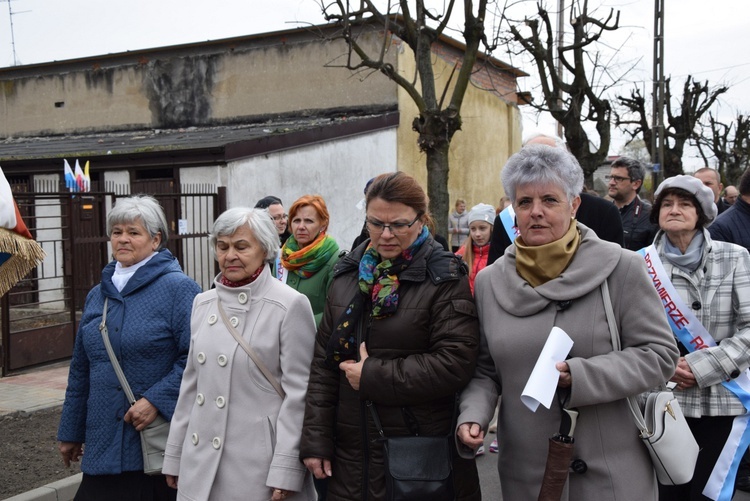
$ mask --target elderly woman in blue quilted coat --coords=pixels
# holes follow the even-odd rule
[[[176,404],[190,342],[190,314],[194,297],[201,292],[200,287],[183,273],[175,257],[166,248],[168,234],[166,218],[157,201],[148,195],[120,199],[108,215],[107,224],[114,260],[103,269],[101,283],[93,288],[87,296],[75,343],[65,400],[58,432],[59,448],[66,466],[82,458],[83,479],[74,500],[126,500],[151,501],[175,499],[175,492],[167,486],[163,475],[149,476],[144,474],[139,432],[160,415],[170,421]],[[106,321],[110,340],[126,378],[136,398],[135,404],[131,406],[123,392],[107,353],[99,328],[106,298],[108,302]]]

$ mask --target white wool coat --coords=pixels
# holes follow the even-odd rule
[[[459,423],[478,423],[486,430],[499,395],[503,394],[497,432],[499,444],[498,467],[503,498],[515,501],[536,501],[544,472],[549,438],[559,431],[561,410],[555,397],[550,409],[541,406],[533,413],[521,402],[520,396],[552,327],[562,328],[574,341],[569,360],[572,384],[568,406],[577,408],[580,414],[575,432],[574,456],[586,462],[588,469],[584,474],[570,473],[562,501],[657,500],[657,483],[648,454],[639,437],[626,401],[627,395],[636,395],[656,386],[674,374],[678,351],[660,305],[660,300],[648,277],[643,259],[635,253],[598,239],[594,232],[579,223],[581,244],[567,269],[557,278],[533,289],[516,271],[516,247],[510,247],[502,258],[478,274],[475,288],[480,324],[480,355],[474,377],[461,396]],[[613,353],[600,286],[606,278],[608,283],[620,332],[622,351]],[[558,307],[561,301],[572,301],[565,310]]]
[[[198,295],[194,301],[191,322],[191,346],[165,453],[163,473],[178,476],[178,500],[266,500],[271,499],[272,487],[295,491],[286,501],[316,499],[311,477],[299,457],[299,444],[304,411],[304,403],[315,336],[315,322],[308,298],[273,278],[267,266],[258,277],[252,284],[236,288],[225,287],[216,281],[216,288]],[[218,296],[229,320],[236,319],[236,329],[251,346],[280,383],[287,396],[282,399],[224,325],[217,309]]]

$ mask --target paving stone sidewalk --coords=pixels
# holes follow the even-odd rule
[[[30,412],[62,405],[64,399],[69,367],[69,362],[64,362],[45,367],[36,369],[20,374],[0,378],[0,415],[18,412]]]

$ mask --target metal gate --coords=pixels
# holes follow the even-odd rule
[[[108,192],[71,194],[66,192],[50,193],[15,192],[14,196],[27,226],[47,255],[44,261],[0,299],[2,334],[0,349],[2,376],[32,366],[69,358],[72,352],[77,325],[89,290],[101,280],[101,271],[110,259],[111,253],[106,232],[106,215],[118,198],[126,196]],[[163,207],[167,207],[170,236],[167,246],[178,259],[186,274],[195,280],[205,291],[209,288],[218,269],[210,251],[208,234],[212,223],[225,207],[225,198],[214,193],[153,194]]]

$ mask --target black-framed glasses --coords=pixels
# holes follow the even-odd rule
[[[272,216],[271,219],[276,222],[280,222],[280,221],[288,219],[288,214],[281,214],[283,215]]]
[[[379,222],[366,219],[366,227],[371,234],[382,234],[387,228],[391,233],[393,235],[400,236],[406,234],[409,230],[420,218],[422,214],[418,214],[412,222],[408,223],[394,223],[386,224]]]
[[[608,183],[609,181],[613,180],[617,183],[619,183],[628,180],[626,181],[631,181],[632,179],[633,178],[613,175],[605,175],[604,178]]]

